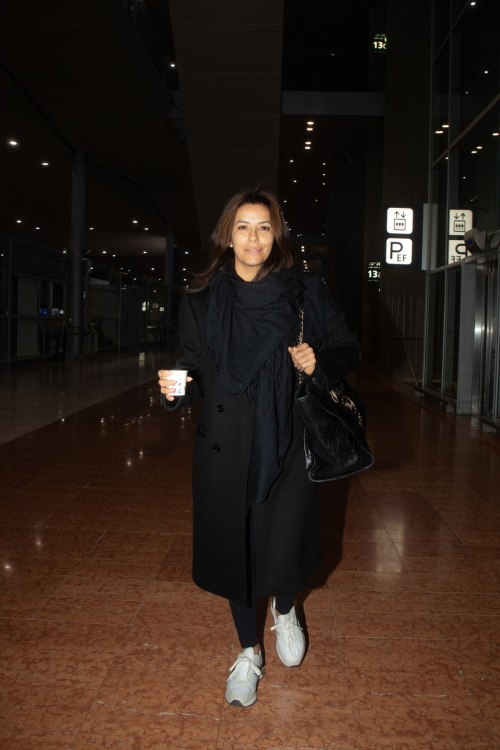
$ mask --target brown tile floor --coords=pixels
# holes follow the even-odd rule
[[[249,750],[271,748],[333,748],[340,750],[485,750],[500,747],[500,443],[466,420],[443,414],[406,393],[373,383],[366,375],[358,384],[370,408],[369,436],[377,461],[373,469],[349,481],[321,485],[324,563],[297,602],[310,647],[301,668],[287,671],[276,656],[267,599],[262,601],[260,629],[265,651],[266,671],[255,706],[245,711],[224,703],[225,679],[239,649],[227,601],[199,590],[190,580],[190,459],[198,407],[166,415],[160,408],[156,383],[146,384],[0,446],[1,488],[0,517],[0,745],[2,749],[50,748],[84,750],[93,748],[197,750]]]

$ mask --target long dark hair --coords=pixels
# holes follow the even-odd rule
[[[246,204],[260,204],[269,208],[270,220],[274,235],[274,240],[271,252],[260,268],[253,280],[257,281],[271,272],[290,268],[294,262],[294,253],[287,226],[278,201],[272,192],[264,189],[257,188],[253,190],[243,189],[236,193],[227,203],[209,240],[210,265],[206,270],[197,275],[191,285],[192,290],[197,290],[206,286],[221,267],[229,265],[234,266],[234,251],[229,247],[236,214],[240,207]]]

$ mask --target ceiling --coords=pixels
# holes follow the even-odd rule
[[[380,92],[380,59],[369,54],[372,30],[383,27],[383,0],[353,0],[349,3],[312,1],[305,7],[296,0],[255,0],[250,6],[225,0],[209,3],[204,0],[148,0],[144,3],[118,0],[84,0],[76,5],[59,1],[47,6],[13,4],[4,12],[0,36],[0,149],[3,177],[0,187],[0,230],[62,250],[69,247],[72,150],[81,149],[87,157],[86,252],[114,264],[132,265],[134,271],[151,275],[164,252],[166,226],[173,225],[175,244],[189,253],[189,270],[196,271],[206,263],[205,244],[226,199],[242,186],[266,185],[278,192],[295,239],[324,253],[328,203],[337,159],[363,158],[363,154],[382,150],[383,103]],[[160,76],[159,58],[169,66]],[[375,92],[352,95],[346,85],[356,91]]]

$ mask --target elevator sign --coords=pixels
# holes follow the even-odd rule
[[[422,248],[422,222],[423,212],[422,205],[415,205],[397,206],[386,204],[384,208],[384,216],[383,257],[384,265],[392,267],[396,266],[421,268]]]

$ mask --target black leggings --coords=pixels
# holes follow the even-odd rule
[[[252,607],[245,607],[233,601],[229,601],[230,606],[240,642],[242,648],[252,647],[258,644],[256,622],[257,608],[256,585],[256,551],[252,509],[250,506],[248,519],[249,527],[249,542],[250,559],[249,564],[251,576],[250,585],[250,594],[252,603]],[[296,594],[276,594],[276,609],[281,614],[287,614],[292,608]]]

